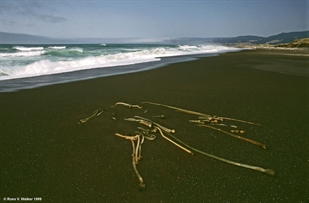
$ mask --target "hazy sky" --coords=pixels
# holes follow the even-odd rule
[[[176,37],[230,37],[242,35],[251,35],[268,36],[284,32],[308,30],[309,17],[308,4],[309,0],[134,0],[125,0],[121,1],[113,0],[0,0],[0,31],[5,32],[24,33],[28,34],[67,38],[76,37],[89,38],[124,38],[128,37],[143,38]]]

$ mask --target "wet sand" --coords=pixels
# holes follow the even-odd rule
[[[41,197],[43,202],[307,202],[309,198],[309,163],[308,140],[309,100],[308,55],[291,51],[261,50],[250,50],[169,65],[165,67],[142,72],[49,86],[9,93],[0,93],[1,127],[1,198],[34,197]],[[189,144],[208,153],[239,162],[275,170],[276,176],[272,177],[255,171],[234,166],[197,154],[193,156],[176,147],[158,135],[154,141],[145,140],[142,149],[143,159],[137,167],[147,186],[145,191],[138,191],[138,181],[132,166],[132,147],[130,141],[117,137],[114,133],[133,134],[139,124],[123,121],[123,117],[130,117],[137,115],[150,118],[163,125],[176,130],[175,136]],[[266,144],[267,150],[261,148],[213,130],[199,127],[187,122],[198,117],[161,107],[141,103],[145,101],[156,102],[213,115],[230,117],[260,123],[262,127],[232,122],[247,131],[244,136]],[[143,105],[143,109],[129,108],[118,106],[108,110],[98,117],[82,125],[77,124],[79,120],[90,116],[95,109],[109,107],[119,101],[135,104]],[[161,120],[151,116],[164,114],[167,119]]]

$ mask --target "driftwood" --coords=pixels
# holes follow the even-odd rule
[[[137,166],[142,157],[142,146],[145,140],[149,140],[151,141],[156,139],[155,133],[159,133],[161,137],[193,156],[193,152],[233,165],[253,170],[264,173],[268,175],[274,176],[275,174],[274,170],[241,163],[222,158],[195,148],[189,145],[175,136],[176,131],[147,118],[139,116],[132,116],[134,117],[124,118],[124,121],[137,122],[145,127],[137,127],[134,135],[124,135],[117,133],[114,135],[131,141],[132,149],[132,163],[134,171],[139,181],[139,186],[142,190],[146,188],[144,181],[137,169]],[[151,102],[142,102],[145,104],[159,106],[172,109],[177,111],[197,116],[199,117],[188,121],[198,126],[203,127],[217,131],[266,149],[266,145],[251,139],[235,134],[234,133],[244,134],[246,131],[242,129],[238,129],[238,126],[227,123],[223,123],[227,120],[231,122],[240,122],[246,124],[261,126],[261,124],[237,119],[219,116],[211,116],[211,115],[162,104]],[[78,124],[83,124],[101,115],[105,111],[111,108],[114,108],[118,106],[123,106],[133,108],[142,109],[143,107],[139,105],[122,102],[116,102],[115,104],[103,110],[99,109],[95,110],[92,115],[79,121]],[[151,117],[155,119],[167,118],[163,115],[159,114]],[[142,112],[147,114],[147,109]],[[225,129],[230,127],[230,132]],[[115,121],[117,119],[113,117]]]

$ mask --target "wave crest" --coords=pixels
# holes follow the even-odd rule
[[[66,46],[51,46],[47,48],[59,50],[62,49],[66,49]]]
[[[19,51],[33,51],[44,50],[44,47],[26,47],[20,46],[16,46],[12,48],[15,49]]]
[[[28,51],[26,52],[9,53],[0,53],[0,58],[3,57],[29,57],[42,55],[46,53],[45,51]]]

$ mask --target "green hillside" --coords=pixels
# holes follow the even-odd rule
[[[299,48],[308,47],[309,49],[309,38],[304,38],[300,39],[297,39],[293,41],[290,43],[279,45],[277,46],[280,47],[295,48]]]

